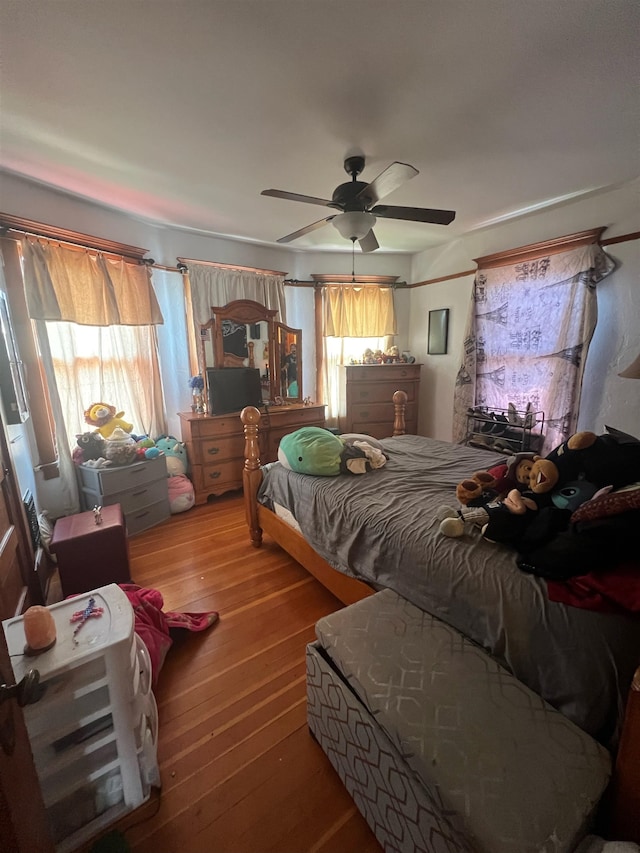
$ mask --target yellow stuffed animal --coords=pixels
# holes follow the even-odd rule
[[[89,425],[95,427],[97,431],[106,439],[110,437],[114,430],[119,427],[129,434],[132,430],[134,425],[122,420],[125,411],[117,412],[115,407],[102,402],[98,402],[91,405],[84,413],[85,422]]]

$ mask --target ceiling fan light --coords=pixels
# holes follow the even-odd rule
[[[332,222],[343,238],[348,239],[353,241],[358,240],[366,236],[376,223],[376,218],[373,214],[357,211],[350,211],[338,215],[333,218]]]

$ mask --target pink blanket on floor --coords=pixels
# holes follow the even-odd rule
[[[173,642],[170,630],[183,629],[191,631],[202,631],[214,625],[219,620],[219,614],[215,611],[195,613],[163,611],[164,602],[162,595],[158,590],[146,588],[133,584],[119,584],[120,588],[125,592],[134,610],[135,620],[135,631],[142,638],[149,652],[152,666],[153,685],[155,686],[167,653]]]

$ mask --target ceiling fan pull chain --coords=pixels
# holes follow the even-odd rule
[[[352,242],[352,283],[355,283],[355,239],[353,239]]]

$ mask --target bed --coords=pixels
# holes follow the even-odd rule
[[[291,472],[278,463],[259,465],[259,411],[248,407],[241,415],[245,430],[244,496],[252,544],[259,548],[265,531],[347,605],[386,587],[442,620],[488,651],[526,685],[606,746],[616,744],[627,690],[640,659],[640,621],[628,614],[595,612],[550,601],[545,580],[519,571],[513,550],[484,541],[477,530],[460,539],[447,539],[438,532],[437,507],[455,502],[455,485],[471,473],[497,463],[496,453],[404,433],[404,393],[394,393],[394,436],[381,441],[389,457],[386,466],[362,476],[315,477]],[[296,522],[282,520],[290,513]]]

